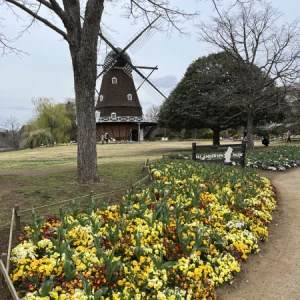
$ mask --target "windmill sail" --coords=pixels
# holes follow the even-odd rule
[[[151,37],[157,30],[158,27],[154,27],[153,25],[160,19],[160,15],[156,19],[151,22],[148,26],[143,29],[129,42],[125,48],[120,51],[119,50],[115,45],[117,45],[112,38],[109,35],[104,37],[103,32],[99,32],[99,36],[115,51],[116,55],[114,58],[115,62],[124,54],[127,49],[132,49],[134,53],[144,45]],[[113,67],[113,61],[112,61],[103,66],[103,71],[96,77],[98,78],[103,74]],[[160,23],[162,22],[161,20]]]
[[[130,52],[133,54],[135,54],[151,37],[155,34],[157,30],[163,26],[163,24],[164,20],[159,16],[158,18],[154,20],[151,24],[144,29],[143,29],[138,33],[135,36],[132,40],[135,41],[129,48]],[[130,42],[128,42],[128,45],[130,45]],[[154,25],[155,22],[155,27]]]
[[[123,70],[126,74],[133,78],[133,79],[137,86],[138,86],[142,85],[144,90],[153,98],[157,101],[157,102],[162,103],[162,101],[166,99],[166,96],[158,89],[155,86],[147,77],[147,76],[143,74],[143,72],[134,67],[131,63],[127,63]]]

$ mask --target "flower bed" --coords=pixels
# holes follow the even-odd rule
[[[300,150],[298,146],[279,146],[266,151],[247,151],[246,156],[246,166],[251,167],[262,169],[264,170],[283,171],[290,168],[300,166]]]
[[[74,209],[68,213],[61,212],[59,217],[49,217],[44,221],[34,220],[26,228],[20,244],[12,250],[13,271],[11,276],[15,286],[23,300],[36,299],[182,299],[215,299],[215,288],[226,282],[231,282],[234,274],[240,271],[240,264],[249,254],[259,252],[258,241],[265,241],[268,236],[267,225],[272,219],[271,213],[276,207],[274,189],[266,178],[261,177],[253,169],[243,170],[227,166],[208,164],[202,165],[189,161],[179,161],[165,162],[161,161],[151,166],[154,182],[148,187],[135,194],[128,192],[119,205],[110,206],[105,209],[99,210],[92,205],[85,214]]]

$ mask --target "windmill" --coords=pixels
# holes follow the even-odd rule
[[[156,126],[156,122],[143,119],[142,108],[138,97],[137,90],[142,87],[154,98],[159,101],[166,98],[163,94],[149,79],[150,75],[158,68],[156,67],[136,66],[127,52],[128,49],[134,54],[156,31],[161,21],[158,17],[135,36],[127,46],[122,49],[116,46],[116,43],[109,37],[107,33],[100,32],[99,35],[111,49],[107,55],[102,66],[103,70],[99,73],[98,77],[103,76],[96,108],[96,129],[97,139],[100,139],[101,135],[107,132],[109,136],[119,140],[125,140],[140,141],[149,136]],[[152,70],[148,76],[144,75],[142,70]]]

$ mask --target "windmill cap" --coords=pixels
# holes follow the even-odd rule
[[[118,63],[122,63],[129,61],[131,64],[131,59],[129,55],[128,56],[127,52],[124,52],[121,57],[120,56],[117,60]],[[111,50],[107,55],[105,60],[109,59],[107,58],[111,58],[115,59],[115,57],[119,54],[117,53],[113,50]],[[122,49],[118,47],[116,48],[120,53],[122,50]]]

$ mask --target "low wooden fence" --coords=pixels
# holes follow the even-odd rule
[[[11,296],[13,300],[19,300],[19,298],[11,280],[9,275],[10,261],[10,256],[12,244],[12,240],[14,224],[15,220],[16,212],[14,207],[12,210],[12,215],[10,229],[9,239],[8,248],[8,252],[6,253],[2,253],[0,261],[0,285],[1,289],[3,286],[3,284],[5,281],[10,292]]]
[[[212,145],[205,145],[197,146],[196,143],[192,143],[192,159],[196,161],[203,162],[213,162],[218,163],[222,162],[226,164],[227,163],[229,164],[233,162],[238,162],[244,169],[245,165],[246,143],[236,144]]]
[[[19,298],[11,280],[2,260],[1,258],[0,260],[0,281],[1,289],[3,286],[3,282],[5,281],[8,287],[11,294],[12,299],[14,300],[18,300],[21,298]]]
[[[152,181],[151,172],[149,166],[149,158],[143,166],[143,170],[147,171],[147,175],[138,181],[134,183],[132,182],[130,186],[126,188],[104,193],[98,194],[92,194],[86,195],[71,199],[64,200],[46,205],[37,206],[29,209],[23,209],[22,211],[17,203],[12,210],[12,214],[8,246],[8,253],[2,253],[0,260],[0,283],[1,289],[5,281],[11,294],[12,300],[19,300],[19,298],[14,287],[9,275],[10,261],[10,256],[12,245],[12,241],[14,226],[17,231],[21,231],[21,216],[32,212],[32,210],[36,211],[43,210],[43,214],[45,214],[45,208],[51,208],[57,206],[61,208],[67,206],[77,201],[89,199],[94,200],[98,200],[103,198],[107,199],[110,195],[117,194],[128,191],[129,190],[133,190],[141,186],[142,183],[148,180]]]

